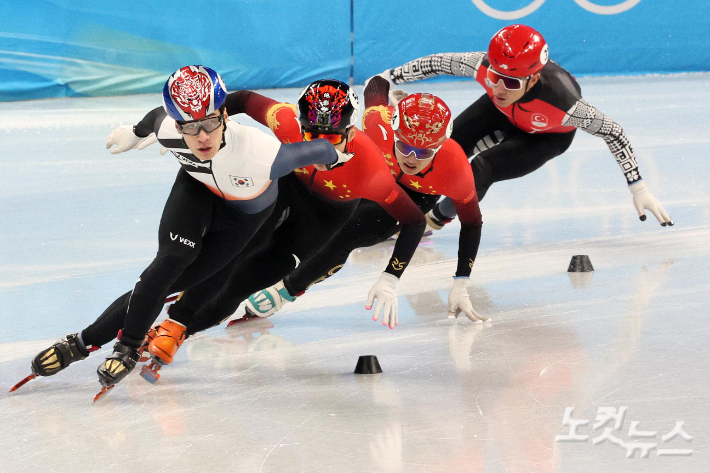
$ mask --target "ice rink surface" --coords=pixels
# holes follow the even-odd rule
[[[455,268],[459,224],[455,222],[423,241],[400,286],[400,324],[392,331],[373,321],[364,307],[367,292],[385,266],[391,242],[354,252],[344,269],[271,318],[230,327],[221,326],[189,339],[155,385],[145,382],[136,371],[96,405],[91,400],[99,389],[95,370],[112,347],[108,346],[55,376],[34,380],[11,395],[8,388],[30,373],[30,358],[64,335],[84,329],[116,297],[129,289],[157,250],[157,228],[161,211],[179,166],[172,156],[159,156],[159,146],[114,156],[104,149],[105,138],[116,125],[134,123],[160,103],[159,95],[2,103],[0,111],[0,472],[185,472],[208,471],[261,472],[710,472],[710,375],[708,314],[710,305],[710,74],[580,79],[585,99],[621,124],[632,141],[646,185],[676,221],[673,228],[662,228],[653,216],[640,223],[623,176],[603,140],[579,132],[569,151],[523,179],[495,184],[482,202],[484,236],[469,287],[475,309],[493,318],[493,325],[447,319],[446,301]],[[406,90],[438,93],[457,114],[484,92],[473,82],[413,83]],[[596,272],[574,279],[566,271],[572,255],[589,254]],[[383,374],[354,375],[359,355],[377,355]],[[298,89],[266,91],[274,99],[295,102]],[[609,408],[625,415],[602,425]],[[571,434],[568,424],[582,422]],[[564,425],[565,411],[575,409]]]

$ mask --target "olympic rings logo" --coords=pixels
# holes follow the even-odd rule
[[[495,9],[487,5],[484,0],[472,0],[473,4],[482,12],[488,16],[496,19],[505,20],[515,20],[529,15],[538,9],[546,0],[534,0],[527,6],[517,10],[511,11],[504,11]],[[637,5],[642,0],[625,0],[618,4],[606,6],[596,4],[589,0],[574,0],[579,6],[588,11],[600,15],[613,15],[622,13],[629,10]]]

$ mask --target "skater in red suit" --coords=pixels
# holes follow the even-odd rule
[[[395,85],[445,74],[472,77],[483,86],[486,93],[454,119],[452,137],[471,159],[479,199],[483,199],[490,186],[495,182],[522,177],[541,167],[547,161],[565,152],[571,144],[577,128],[604,139],[623,173],[641,222],[646,219],[645,210],[652,212],[662,226],[671,226],[675,223],[646,186],[640,175],[635,154],[627,137],[620,125],[583,99],[579,85],[571,74],[549,58],[548,45],[540,33],[526,25],[511,25],[503,28],[493,36],[487,52],[444,53],[421,57],[379,75]],[[443,199],[427,216],[428,223],[437,230],[457,215],[450,199]]]
[[[451,199],[460,216],[461,224],[459,243],[458,262],[448,302],[449,316],[456,317],[462,312],[472,321],[484,321],[489,319],[477,313],[472,306],[466,287],[477,253],[481,236],[482,219],[472,173],[465,154],[459,145],[449,137],[451,130],[451,113],[445,103],[439,98],[430,94],[412,94],[393,106],[388,104],[390,83],[380,77],[374,77],[368,83],[364,92],[366,107],[363,119],[363,129],[380,147],[391,172],[402,189],[409,194],[424,212],[429,211],[441,195]],[[248,298],[246,319],[255,316],[265,317],[274,314],[285,302],[290,302],[312,285],[333,275],[344,265],[349,255],[354,249],[370,246],[386,240],[399,230],[400,225],[371,202],[362,201],[353,216],[334,239],[312,258],[303,262],[278,285],[260,291]]]

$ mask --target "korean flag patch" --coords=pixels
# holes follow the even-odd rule
[[[251,177],[245,177],[231,176],[230,174],[230,178],[233,186],[238,187],[251,187],[254,185],[253,180]]]

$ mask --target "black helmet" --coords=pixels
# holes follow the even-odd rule
[[[313,82],[304,89],[298,99],[298,119],[303,129],[313,130],[323,133],[341,133],[350,127],[355,125],[359,118],[359,101],[352,88],[338,80],[327,79]]]

